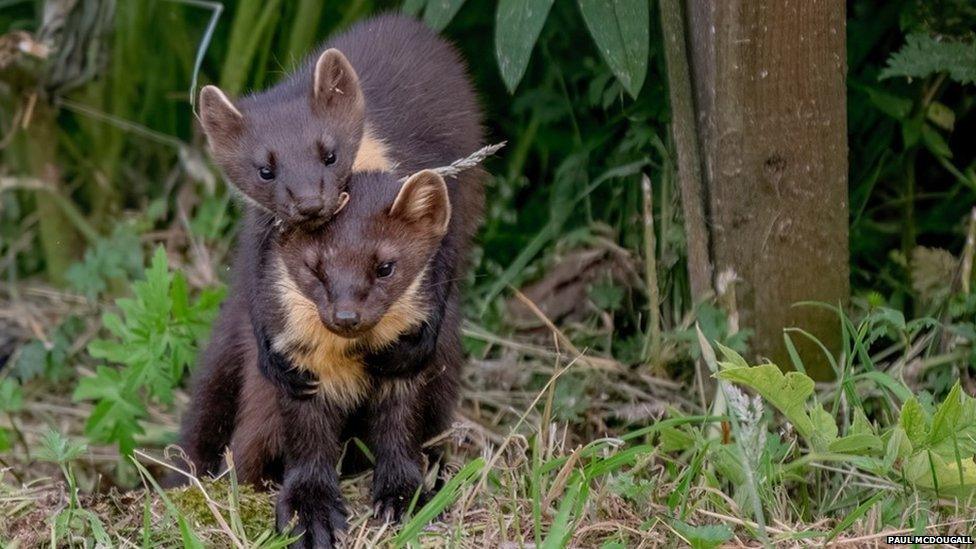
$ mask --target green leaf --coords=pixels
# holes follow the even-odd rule
[[[895,426],[889,433],[885,448],[886,448],[883,464],[884,468],[882,472],[886,473],[891,470],[898,458],[907,458],[912,452],[912,445],[903,428],[899,426]]]
[[[77,458],[87,450],[87,446],[83,443],[79,442],[72,442],[70,439],[59,432],[49,428],[42,437],[41,442],[41,446],[36,455],[39,460],[64,464]]]
[[[976,400],[963,392],[961,385],[957,382],[933,416],[928,439],[928,446],[935,452],[946,458],[954,458],[957,446],[962,455],[967,458],[976,453]]]
[[[836,453],[860,455],[879,455],[883,447],[881,438],[873,434],[852,434],[837,439],[830,443],[828,448],[831,452]]]
[[[496,12],[495,39],[497,60],[502,77],[510,93],[514,92],[522,78],[528,65],[532,50],[544,25],[554,0],[499,0]]]
[[[660,435],[660,441],[661,449],[668,452],[675,451],[682,451],[690,449],[694,446],[695,441],[695,437],[685,431],[672,427],[662,428]]]
[[[908,98],[895,95],[882,90],[878,88],[868,87],[863,88],[867,94],[871,104],[889,116],[897,120],[901,120],[906,118],[910,115],[913,104],[912,100]]]
[[[631,96],[636,98],[642,87],[645,79],[649,52],[649,21],[648,2],[644,0],[617,0],[610,2],[604,0],[578,0],[583,17],[601,55],[621,83]]]
[[[944,137],[934,128],[928,124],[923,124],[921,131],[922,139],[927,149],[934,155],[941,158],[952,158],[952,152]]]
[[[401,7],[401,11],[414,17],[419,16],[426,3],[427,0],[404,0],[404,1]]]
[[[820,404],[808,407],[807,400],[814,392],[814,381],[806,375],[796,372],[789,372],[784,375],[777,365],[770,364],[751,367],[739,367],[725,368],[717,374],[719,378],[752,388],[777,409],[793,424],[799,434],[809,442],[815,449],[824,450],[836,438],[837,426],[830,414],[826,412]]]
[[[46,370],[48,353],[43,343],[38,340],[34,340],[22,347],[16,362],[13,367],[13,374],[23,381],[27,381],[42,376]]]
[[[717,547],[731,539],[733,535],[732,530],[725,524],[693,526],[679,520],[672,520],[671,525],[693,549],[711,549]]]
[[[749,364],[739,353],[717,341],[715,343],[725,359],[720,363],[725,367],[737,367],[748,368]]]
[[[921,451],[915,454],[909,459],[904,469],[904,474],[911,484],[917,487],[938,492],[940,496],[956,497],[966,499],[972,496],[976,490],[976,464],[971,457],[959,461],[945,458],[934,452]]]
[[[4,378],[0,380],[0,411],[11,412],[15,412],[21,410],[23,405],[23,397],[20,384],[11,378]]]
[[[945,38],[941,39],[921,33],[915,33],[907,36],[905,45],[888,59],[888,66],[880,73],[880,79],[895,77],[923,78],[935,73],[947,73],[952,80],[962,84],[976,84],[976,44]]]
[[[856,407],[854,410],[854,415],[851,426],[847,434],[850,435],[877,435],[876,431],[874,427],[867,418],[862,408]]]
[[[450,22],[463,5],[464,0],[427,0],[426,9],[424,13],[424,22],[432,29],[439,32],[446,28]]]
[[[915,448],[923,447],[927,444],[930,427],[930,419],[916,398],[914,397],[905,402],[901,410],[899,420],[899,425],[903,430],[908,439]]]
[[[955,114],[948,106],[938,101],[932,101],[929,105],[926,111],[926,118],[935,125],[945,130],[950,132],[954,129],[955,121]]]

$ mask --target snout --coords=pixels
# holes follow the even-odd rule
[[[360,321],[360,316],[357,311],[345,309],[337,309],[334,313],[334,323],[340,328],[346,330],[354,330],[359,327]]]
[[[286,187],[284,196],[280,196],[286,220],[291,224],[314,228],[328,222],[344,205],[349,196],[345,193],[331,194],[325,192],[325,184],[310,185],[305,188]]]
[[[355,307],[339,305],[330,307],[325,311],[320,311],[321,318],[326,327],[332,332],[342,337],[353,339],[359,337],[367,332],[373,327],[373,323],[364,320],[362,313]]]
[[[327,202],[319,196],[314,197],[296,198],[290,199],[286,209],[288,214],[288,221],[293,224],[313,227],[321,225],[329,221],[333,214],[334,205]]]

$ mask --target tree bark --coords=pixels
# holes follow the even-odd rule
[[[708,201],[711,255],[715,274],[733,270],[739,279],[736,291],[742,326],[755,330],[752,349],[784,367],[790,364],[781,331],[794,325],[816,336],[833,352],[839,348],[841,331],[837,315],[821,308],[792,306],[801,301],[822,301],[834,306],[845,303],[849,294],[846,105],[845,3],[841,0],[687,0],[692,74]],[[820,378],[830,375],[821,351],[804,337],[792,337],[808,370]]]

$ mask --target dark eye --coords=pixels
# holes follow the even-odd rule
[[[324,165],[328,166],[336,162],[336,154],[332,151],[327,151],[322,156],[322,161]]]
[[[269,181],[275,179],[275,173],[273,169],[267,166],[263,166],[258,169],[259,176],[262,180]]]
[[[395,262],[386,262],[377,266],[376,270],[376,274],[377,278],[386,278],[392,275],[395,269]]]

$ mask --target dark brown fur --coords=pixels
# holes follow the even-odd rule
[[[232,288],[194,384],[194,397],[183,423],[182,444],[200,473],[217,473],[225,446],[232,447],[242,480],[256,484],[269,480],[283,480],[279,504],[279,525],[297,514],[305,546],[327,546],[345,521],[335,471],[342,441],[353,435],[364,439],[377,457],[373,494],[380,511],[396,516],[421,483],[421,443],[445,429],[452,421],[461,362],[459,294],[465,259],[481,215],[483,174],[476,169],[446,183],[452,215],[443,238],[429,227],[390,218],[389,209],[400,189],[396,178],[463,157],[482,145],[480,118],[472,88],[455,51],[417,22],[399,16],[385,16],[361,23],[329,44],[343,51],[358,72],[366,102],[366,123],[386,147],[394,163],[386,173],[354,174],[348,184],[349,204],[325,227],[288,225],[281,231],[267,212],[256,208],[247,210],[235,259]],[[305,399],[304,391],[320,380],[295,364],[307,351],[300,342],[276,349],[274,339],[286,330],[281,303],[279,257],[300,294],[317,308],[320,326],[351,337],[384,320],[417,273],[426,272],[418,291],[423,307],[423,321],[384,346],[353,346],[350,354],[362,364],[367,390],[358,401],[346,401],[328,393]],[[367,275],[380,258],[376,243],[388,242],[381,253],[394,253],[402,279],[375,295]],[[335,303],[355,306],[363,324],[352,329],[334,324]],[[274,94],[289,94],[285,87]]]

